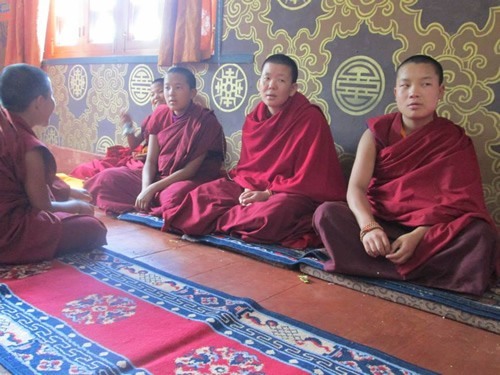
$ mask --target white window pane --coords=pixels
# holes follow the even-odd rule
[[[55,20],[56,24],[55,31],[55,44],[58,46],[68,46],[77,45],[79,41],[80,35],[83,25],[83,0],[75,0],[71,1],[63,0],[55,0]]]
[[[130,40],[141,41],[150,41],[159,39],[161,30],[161,19],[163,0],[130,0],[129,38]]]
[[[112,43],[114,40],[116,31],[116,27],[114,13],[116,4],[116,0],[89,0],[89,42],[98,44],[103,43]]]

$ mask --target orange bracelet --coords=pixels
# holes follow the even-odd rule
[[[360,240],[362,241],[364,236],[369,232],[376,229],[380,229],[383,230],[383,228],[375,221],[371,221],[373,222],[370,222],[361,229],[360,234]]]

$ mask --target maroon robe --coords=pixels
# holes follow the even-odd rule
[[[207,153],[196,175],[195,180],[208,181],[220,176],[221,164],[223,160],[226,146],[224,134],[222,128],[213,112],[195,103],[191,103],[186,113],[177,118],[167,105],[160,105],[158,110],[156,110],[150,123],[149,133],[157,136],[160,149],[158,161],[159,178],[166,177],[183,168],[189,163],[203,154]]]
[[[189,234],[205,234],[213,232],[227,233],[251,242],[272,243],[280,243],[286,246],[301,248],[318,245],[320,242],[311,225],[312,214],[319,203],[325,200],[345,200],[345,185],[330,129],[322,112],[317,106],[311,104],[304,95],[297,93],[285,105],[283,109],[274,115],[269,115],[266,105],[262,102],[246,117],[242,132],[242,147],[240,159],[236,168],[228,174],[233,181],[224,178],[203,185],[191,192],[185,199],[180,206],[164,212],[165,227],[176,229]],[[261,191],[269,189],[274,193],[267,201],[254,203],[249,206],[240,206],[238,199],[244,188]]]
[[[180,117],[176,117],[167,105],[159,105],[156,109],[148,123],[148,134],[157,135],[159,145],[158,172],[157,179],[164,178],[183,168],[190,162],[206,152],[206,156],[193,179],[186,181],[181,181],[171,185],[158,194],[153,203],[151,214],[161,215],[164,208],[175,203],[194,187],[220,176],[220,171],[225,149],[225,137],[221,126],[212,111],[192,102],[187,111]],[[142,168],[117,167],[105,170],[85,182],[84,186],[91,193],[97,206],[111,213],[121,213],[134,210],[135,201],[142,188]]]
[[[148,115],[141,125],[141,134],[143,141],[136,149],[132,150],[130,148],[119,145],[109,147],[104,158],[100,159],[96,159],[89,162],[83,163],[74,168],[69,174],[70,176],[84,180],[92,177],[106,169],[114,167],[119,167],[126,166],[132,169],[142,169],[144,162],[135,158],[134,154],[139,153],[143,153],[146,147],[148,136],[147,128],[151,115]]]
[[[431,226],[419,244],[410,260],[399,266],[398,271],[404,275],[415,269],[444,248],[450,240],[454,238],[474,219],[484,220],[497,230],[485,206],[479,166],[472,141],[465,133],[463,129],[444,118],[436,117],[433,122],[419,129],[403,139],[401,135],[402,117],[399,112],[368,120],[368,126],[374,135],[378,151],[373,178],[368,189],[368,196],[374,215],[387,221],[394,221],[409,227]]]
[[[367,255],[359,238],[359,227],[353,214],[344,202],[328,202],[318,208],[313,219],[315,228],[321,236],[331,259],[325,263],[325,270],[354,275],[406,280],[410,280],[427,286],[474,294],[482,294],[495,278],[495,262],[499,259],[496,229],[485,207],[478,164],[472,143],[461,128],[443,118],[435,118],[431,123],[403,138],[401,114],[394,113],[368,120],[368,126],[375,138],[377,153],[374,171],[367,193],[375,218],[383,228],[391,242],[419,226],[430,227],[416,248],[412,257],[403,265],[396,265],[382,256],[373,258]]]
[[[86,215],[73,215],[65,213],[54,213],[34,208],[31,204],[24,187],[26,176],[25,153],[36,148],[42,152],[45,168],[46,181],[54,197],[63,200],[69,197],[69,187],[55,176],[56,168],[55,159],[48,149],[35,135],[30,127],[19,117],[13,114],[4,114],[0,111],[1,138],[0,143],[0,263],[18,263],[35,262],[53,258],[56,254],[76,250],[90,250],[95,247],[105,244],[106,229],[100,221],[93,217]]]

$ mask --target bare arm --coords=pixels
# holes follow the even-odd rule
[[[148,142],[148,147],[146,159],[142,174],[142,190],[146,189],[150,185],[152,184],[158,172],[158,164],[159,154],[160,150],[157,135],[150,135]]]
[[[371,212],[370,204],[366,196],[366,192],[374,171],[376,155],[376,145],[371,133],[368,129],[362,136],[359,144],[353,169],[349,183],[347,195],[348,204],[355,216],[360,228],[363,228],[370,223],[376,222]],[[368,232],[363,236],[362,241],[368,255],[375,257],[381,255],[396,264],[402,264],[410,259],[419,243],[427,231],[428,227],[423,226],[416,228],[410,232],[398,237],[391,245],[385,233],[382,229],[375,229]]]
[[[141,143],[143,140],[142,132],[137,135],[133,134],[128,134],[127,137],[128,144],[130,149],[133,150],[137,148]]]
[[[133,132],[131,133],[127,133],[126,136],[128,144],[131,150],[134,150],[143,141],[143,137],[142,132],[137,135]],[[121,122],[122,126],[125,126],[125,124],[130,124],[133,128],[133,122],[131,117],[129,113],[127,112],[122,112],[120,118],[121,116]]]
[[[34,150],[28,151],[25,156],[26,170],[25,189],[29,200],[32,206],[40,210],[55,212],[65,212],[79,214],[86,214],[93,215],[93,207],[88,203],[82,200],[73,199],[62,202],[56,202],[51,200],[49,190],[45,176],[45,167],[41,150],[35,149]]]
[[[356,218],[358,223],[361,228],[374,220],[371,210],[370,204],[366,196],[368,186],[372,177],[375,163],[376,151],[374,139],[370,131],[366,129],[361,138],[358,147],[348,186],[347,197],[347,201]]]
[[[176,171],[170,175],[152,184],[157,192],[162,190],[176,182],[187,180],[194,177],[206,156],[206,152],[195,159],[191,161],[183,168]]]
[[[347,201],[350,208],[354,214],[360,228],[364,228],[369,224],[375,222],[371,209],[371,206],[366,195],[367,190],[374,171],[376,155],[376,147],[374,138],[370,131],[366,129],[361,138],[358,147],[354,164],[348,186],[347,197]],[[385,233],[382,229],[374,229],[364,235],[362,241],[366,251],[371,256],[385,255],[391,253],[391,247],[388,239]]]
[[[191,161],[183,168],[176,171],[170,175],[146,186],[145,187],[144,176],[143,174],[143,188],[136,201],[136,208],[140,210],[146,210],[149,208],[150,204],[156,193],[160,192],[175,182],[183,181],[192,178],[197,172],[206,156],[206,152],[195,159]],[[150,148],[148,148],[148,155],[147,159],[149,159]],[[150,143],[151,141],[151,135],[150,137]]]
[[[71,188],[70,193],[70,198],[83,201],[90,202],[92,201],[92,197],[88,191],[86,189],[82,188]]]

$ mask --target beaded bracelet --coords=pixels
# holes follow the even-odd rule
[[[373,222],[370,222],[361,229],[360,234],[360,240],[362,241],[364,236],[369,232],[376,229],[380,229],[383,230],[383,228],[375,221],[371,221]]]

